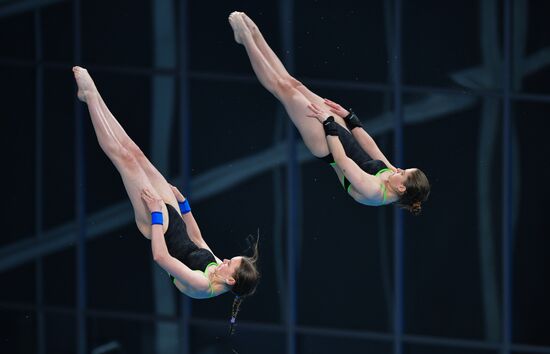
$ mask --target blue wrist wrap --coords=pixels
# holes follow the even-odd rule
[[[187,213],[191,211],[191,209],[188,201],[187,199],[183,202],[178,202],[180,210],[180,211],[182,215]]]
[[[158,211],[156,211],[151,213],[152,221],[152,225],[163,225],[163,216],[162,212]]]

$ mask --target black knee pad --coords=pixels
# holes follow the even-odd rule
[[[363,128],[363,126],[361,122],[357,116],[352,110],[353,109],[349,109],[349,113],[344,119],[345,122],[347,127],[350,131],[358,127]]]
[[[338,136],[338,125],[335,121],[333,116],[329,116],[323,123],[323,127],[326,135],[329,136]]]

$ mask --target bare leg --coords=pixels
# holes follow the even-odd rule
[[[273,68],[280,77],[291,77],[281,61],[269,46],[263,36],[258,27],[244,12],[240,12],[239,14],[245,23],[251,34],[257,47],[268,62]]]
[[[141,192],[145,188],[158,193],[132,153],[122,145],[119,139],[111,128],[106,122],[106,118],[102,109],[100,96],[95,89],[93,82],[85,69],[76,67],[73,70],[77,84],[79,88],[78,97],[81,101],[87,103],[89,112],[99,145],[116,167],[122,178],[126,190],[134,210],[135,220],[139,230],[145,237],[150,238],[150,233],[151,229],[150,224],[151,220],[149,211],[141,198]],[[163,205],[164,220],[168,220],[167,210]],[[167,223],[164,224],[165,231],[167,227]]]
[[[323,98],[315,94],[300,82],[290,75],[280,60],[268,44],[256,24],[244,12],[239,12],[241,17],[250,31],[256,45],[262,54],[279,76],[288,80],[295,82],[295,88],[300,92],[311,102],[319,106],[330,107],[325,106]],[[345,128],[346,126],[344,121],[339,117],[335,116],[336,121]]]
[[[81,74],[83,75],[87,75],[91,84],[88,88],[88,91],[91,92],[99,98],[99,107],[102,112],[102,119],[122,146],[124,146],[135,158],[147,176],[156,191],[165,202],[174,206],[176,210],[179,210],[177,202],[169,185],[164,177],[149,160],[142,151],[129,136],[107,107],[105,103],[88,73],[87,71]]]
[[[249,31],[238,12],[233,12],[229,17],[229,22],[233,29],[236,42],[244,45],[255,73],[258,79],[264,87],[276,96],[280,93],[278,85],[282,78],[274,69],[258,49]]]
[[[281,77],[270,64],[263,55],[255,43],[251,33],[239,13],[235,12],[229,16],[229,21],[234,31],[236,41],[244,46],[246,50],[253,69],[261,84],[276,97],[284,106],[288,114],[300,133],[305,144],[314,156],[321,157],[326,156],[329,152],[328,147],[323,129],[319,122],[314,119],[307,117],[308,111],[307,105],[311,103],[305,96],[295,88],[300,83],[295,80],[291,80],[287,77]]]

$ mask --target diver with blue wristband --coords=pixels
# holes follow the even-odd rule
[[[126,132],[105,104],[93,80],[85,68],[74,66],[73,73],[78,87],[77,98],[87,105],[90,118],[99,146],[113,164],[121,176],[133,209],[136,226],[140,233],[150,241],[153,261],[170,275],[171,281],[179,291],[194,299],[207,299],[227,293],[236,295],[234,303],[240,305],[241,301],[255,292],[259,278],[259,272],[257,267],[258,253],[258,241],[251,242],[248,255],[237,255],[228,259],[220,258],[215,255],[205,241],[187,200],[175,187],[169,185],[164,177],[147,158]],[[233,306],[230,325],[234,325],[237,307]],[[143,281],[138,274],[128,280],[139,282]]]

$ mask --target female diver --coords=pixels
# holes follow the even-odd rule
[[[343,108],[338,104],[315,94],[288,73],[279,59],[269,46],[256,25],[247,15],[241,12],[233,12],[229,17],[229,22],[234,32],[235,41],[244,46],[254,71],[261,84],[281,102],[302,137],[305,144],[313,155],[331,164],[347,192],[354,200],[365,205],[377,206],[395,203],[417,215],[421,212],[421,203],[427,200],[430,190],[430,185],[424,173],[416,168],[402,170],[393,166],[386,158],[370,135],[364,130],[360,121],[354,113]],[[328,118],[325,114],[328,110],[334,114]],[[309,117],[318,118],[322,125]]]
[[[259,279],[259,273],[256,266],[258,255],[257,241],[253,248],[254,253],[252,257],[237,256],[223,261],[216,257],[204,240],[186,199],[176,187],[170,185],[127,134],[106,106],[87,70],[74,66],[73,70],[78,88],[78,99],[87,104],[99,145],[113,163],[120,174],[134,211],[135,219],[138,229],[151,243],[153,258],[158,265],[168,272],[178,290],[190,297],[197,299],[209,298],[223,294],[229,291],[236,295],[233,305],[231,324],[232,329],[243,298],[254,293]]]

